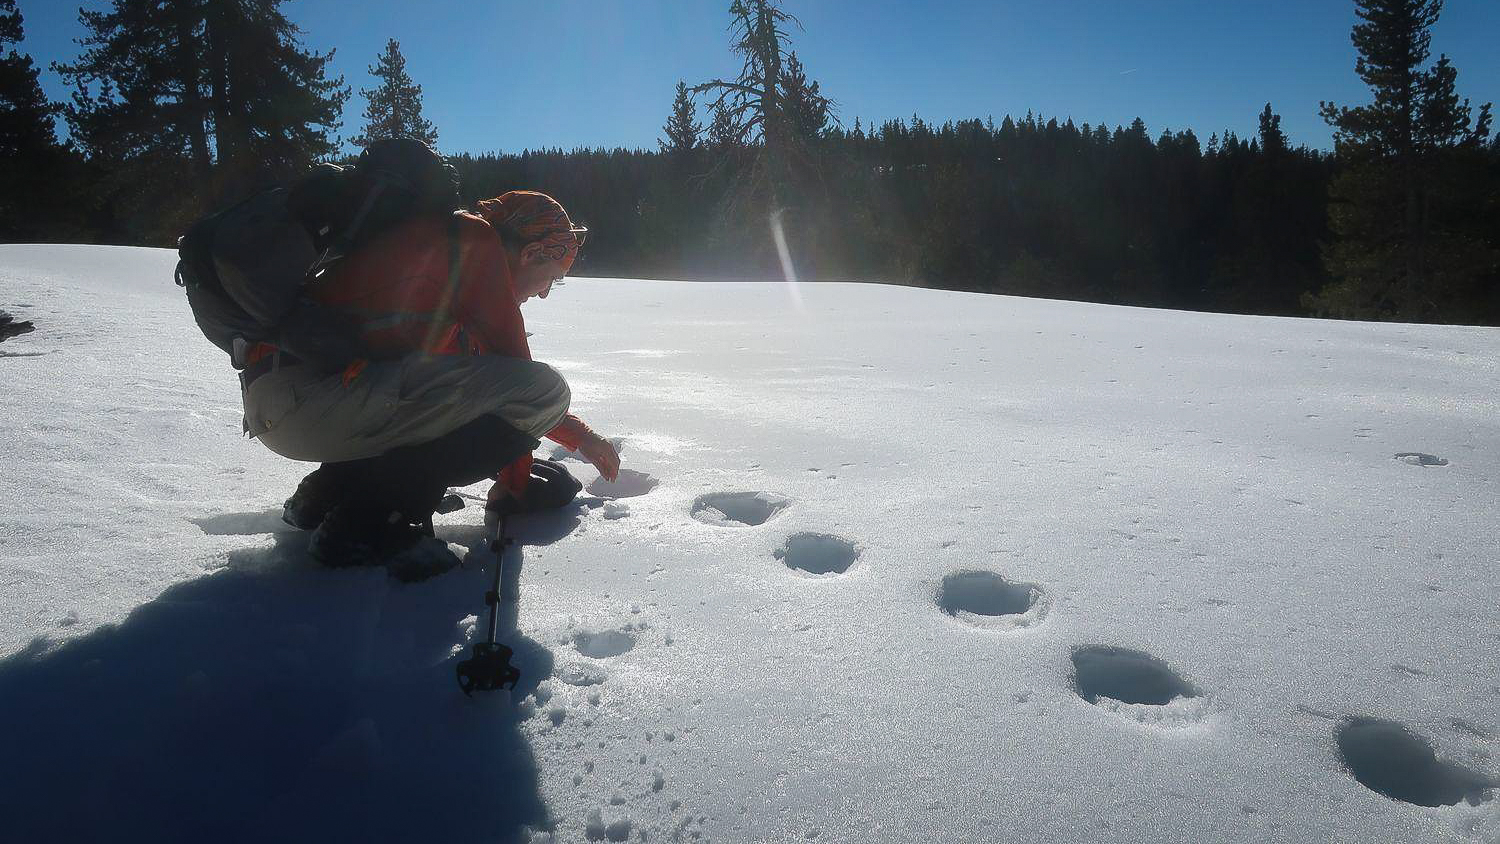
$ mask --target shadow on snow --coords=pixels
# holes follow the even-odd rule
[[[455,664],[469,654],[461,620],[478,614],[480,638],[488,620],[482,597],[494,574],[479,526],[443,529],[440,536],[471,548],[463,567],[421,583],[403,585],[379,570],[328,570],[304,556],[305,535],[281,526],[274,512],[221,515],[197,521],[205,531],[229,535],[271,534],[273,545],[230,552],[225,568],[168,589],[115,624],[56,647],[42,638],[0,663],[0,744],[5,750],[8,785],[0,793],[0,811],[10,840],[294,841],[311,840],[515,840],[526,827],[547,827],[535,760],[519,727],[530,708],[511,705],[503,695],[464,697],[454,679]],[[523,677],[514,699],[521,700],[552,672],[551,651],[517,632],[515,604],[501,614],[500,639],[514,648]],[[568,535],[579,519],[566,511],[514,526],[522,544],[545,544]]]

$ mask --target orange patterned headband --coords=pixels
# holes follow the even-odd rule
[[[576,255],[587,235],[588,228],[574,225],[561,205],[552,197],[536,191],[511,191],[493,199],[477,202],[479,214],[497,230],[523,243],[540,242],[547,259],[559,260]]]

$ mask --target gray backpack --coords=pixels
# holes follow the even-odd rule
[[[426,144],[411,138],[380,140],[366,148],[352,167],[322,164],[292,183],[255,195],[225,210],[196,221],[178,241],[179,259],[175,276],[205,337],[230,356],[233,367],[243,370],[251,344],[269,342],[297,359],[332,371],[363,355],[357,328],[350,316],[309,300],[307,288],[334,264],[398,223],[420,215],[451,215],[458,207],[457,177],[451,166]]]

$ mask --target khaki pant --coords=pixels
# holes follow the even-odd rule
[[[560,423],[569,406],[570,390],[562,376],[548,365],[523,359],[499,356],[412,356],[397,361],[371,363],[346,386],[341,373],[321,374],[304,365],[291,365],[260,375],[243,394],[246,430],[276,454],[299,461],[339,462],[379,456],[395,448],[432,441],[486,414],[496,415],[536,440]]]

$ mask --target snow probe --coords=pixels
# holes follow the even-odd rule
[[[470,697],[475,689],[486,691],[509,687],[513,691],[520,678],[520,670],[511,665],[512,649],[496,641],[498,609],[506,548],[515,541],[506,536],[507,519],[502,515],[495,538],[491,541],[490,549],[496,556],[494,586],[484,596],[490,611],[487,641],[475,644],[473,658],[459,662],[456,668],[457,680],[463,692]]]

